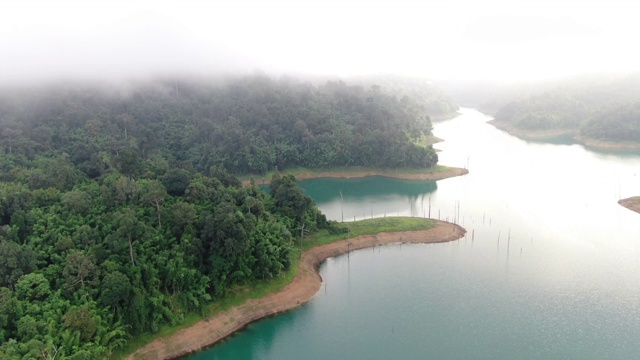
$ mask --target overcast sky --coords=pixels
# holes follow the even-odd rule
[[[117,1],[65,1],[1,0],[0,5],[0,75],[4,80],[27,79],[46,79],[72,76],[93,77],[117,77],[178,71],[201,75],[226,72],[263,70],[268,73],[306,73],[342,76],[376,74],[416,75],[439,78],[516,80],[544,78],[598,71],[632,72],[640,70],[640,51],[638,45],[640,1],[601,0],[583,1],[444,0],[430,1],[303,1]]]

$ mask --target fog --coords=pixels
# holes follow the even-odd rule
[[[275,73],[348,76],[379,74],[413,75],[437,79],[494,80],[506,81],[537,80],[595,72],[626,73],[640,70],[640,54],[635,47],[635,37],[640,31],[640,23],[635,20],[639,5],[630,1],[472,1],[263,1],[67,1],[4,0],[0,6],[0,75],[4,82],[78,78],[108,79],[182,73],[199,76],[211,74],[260,71]]]

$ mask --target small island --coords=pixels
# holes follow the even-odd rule
[[[633,196],[635,197],[631,197],[619,200],[618,203],[623,206],[630,210],[640,213],[640,196]]]
[[[174,333],[169,336],[158,338],[132,354],[126,359],[175,359],[197,351],[220,341],[258,320],[298,307],[312,299],[320,288],[322,280],[318,272],[319,265],[327,259],[355,250],[395,243],[437,243],[458,240],[467,232],[459,225],[437,220],[414,218],[381,218],[349,223],[357,236],[346,239],[344,235],[317,237],[308,242],[306,247],[313,246],[302,253],[295,272],[295,276],[291,282],[279,290],[259,298],[250,299],[239,305],[218,313],[198,322],[194,325]],[[388,229],[390,230],[375,233],[365,233],[375,229]],[[406,232],[398,229],[417,229]],[[360,231],[365,232],[357,235]]]

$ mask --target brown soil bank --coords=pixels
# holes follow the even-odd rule
[[[366,235],[313,248],[303,253],[299,265],[297,274],[292,282],[280,291],[257,299],[248,300],[243,304],[199,322],[170,336],[157,339],[130,355],[127,359],[174,359],[202,349],[218,342],[251,323],[263,318],[295,308],[310,300],[320,288],[322,280],[317,270],[319,264],[328,258],[340,255],[350,251],[381,245],[400,242],[405,243],[431,243],[446,242],[456,240],[464,236],[465,230],[460,226],[434,219],[435,226],[429,230],[385,233],[381,233],[374,235]]]
[[[354,178],[362,178],[370,176],[382,176],[399,179],[412,180],[430,180],[434,181],[468,174],[468,170],[463,168],[449,167],[441,171],[437,171],[421,173],[405,173],[401,171],[383,170],[357,170],[357,169],[345,171],[306,171],[293,174],[299,181],[319,178],[343,178],[347,179]],[[257,185],[269,185],[269,180],[267,179],[254,180]],[[250,180],[245,180],[241,183],[245,186],[249,185]]]
[[[618,201],[619,204],[633,211],[640,213],[640,196],[634,196],[636,197],[632,197],[624,199]]]

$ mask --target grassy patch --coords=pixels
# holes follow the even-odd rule
[[[187,328],[204,319],[208,316],[214,316],[219,313],[241,304],[248,300],[262,297],[280,290],[290,283],[297,273],[300,250],[296,245],[291,254],[292,265],[290,269],[275,278],[249,285],[236,287],[228,292],[226,296],[209,304],[207,309],[208,315],[193,313],[187,315],[182,323],[178,325],[163,325],[157,333],[141,335],[129,340],[124,348],[120,349],[111,357],[115,359],[122,359],[157,338],[169,336],[182,329]],[[403,217],[387,217],[383,218],[368,219],[339,224],[349,229],[348,234],[330,234],[325,230],[316,232],[307,236],[304,240],[303,245],[304,250],[329,243],[360,235],[373,234],[384,232],[426,230],[434,227],[434,222],[428,219]]]
[[[330,243],[335,241],[348,239],[346,237],[355,237],[360,235],[375,234],[382,232],[413,231],[414,230],[427,230],[433,227],[435,223],[431,220],[422,218],[398,217],[387,217],[383,218],[366,219],[354,222],[341,223],[340,225],[348,229],[348,233],[344,234],[329,234],[326,230],[320,231],[310,235],[304,242],[304,251],[314,247]]]

